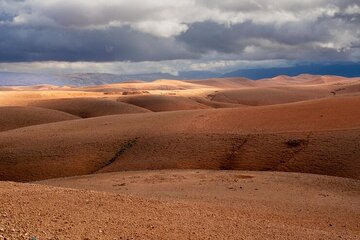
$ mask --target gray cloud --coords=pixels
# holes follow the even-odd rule
[[[196,57],[196,55],[187,51],[179,43],[175,43],[173,39],[167,39],[155,37],[150,35],[131,30],[127,27],[117,28],[108,28],[104,30],[80,30],[64,28],[38,27],[0,26],[1,37],[0,42],[0,62],[38,61],[50,60],[59,61],[142,61],[151,60],[155,61],[164,60],[181,59],[185,58],[190,59]]]
[[[359,60],[360,32],[360,5],[358,0],[280,0],[271,2],[266,0],[181,0],[125,0],[121,1],[113,0],[102,1],[98,0],[17,0],[0,0],[0,62],[65,61],[72,62],[77,61],[100,62],[125,61],[157,61],[183,59],[198,59],[206,61],[216,61],[259,60],[276,59],[305,61],[329,59],[340,60]]]
[[[177,37],[179,41],[185,42],[192,51],[204,54],[214,51],[227,54],[236,54],[244,59],[284,59],[319,60],[331,57],[340,60],[345,60],[351,58],[351,47],[355,46],[355,42],[360,42],[355,38],[354,42],[350,41],[350,37],[343,40],[342,34],[333,33],[334,29],[347,32],[352,28],[356,28],[355,24],[344,24],[333,18],[323,18],[318,20],[316,24],[309,22],[291,22],[279,25],[268,24],[259,24],[249,21],[243,23],[226,26],[212,22],[193,23],[187,32]],[[357,37],[360,33],[352,32]],[[346,28],[341,29],[339,24]]]

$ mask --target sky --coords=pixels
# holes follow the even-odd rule
[[[53,73],[84,72],[102,72],[124,74],[131,74],[153,72],[161,72],[175,74],[181,71],[206,71],[225,72],[237,69],[279,67],[288,67],[298,63],[353,62],[360,62],[360,0],[187,0],[35,0],[0,0],[0,71]]]

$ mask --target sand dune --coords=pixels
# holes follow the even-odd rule
[[[64,90],[58,91],[60,90],[50,91],[22,91],[24,90],[6,91],[0,92],[0,106],[26,106],[35,101],[54,99],[73,98],[78,98],[82,97],[89,98],[89,97],[94,98],[99,98],[104,97],[103,93],[88,92],[78,91],[75,87],[70,89]]]
[[[337,76],[324,76],[316,75],[303,74],[292,77],[290,76],[283,75],[272,78],[257,80],[256,81],[245,78],[220,78],[200,80],[190,80],[186,82],[213,87],[221,89],[248,88],[255,87],[285,86],[300,85],[311,85],[338,84],[342,83],[347,84],[360,81],[360,78],[348,78]]]
[[[79,119],[76,116],[62,112],[58,111],[39,108],[33,107],[0,107],[0,132],[3,131],[19,128],[28,126],[48,123],[55,122],[70,120]]]
[[[26,128],[0,133],[0,175],[0,179],[24,181],[109,171],[179,168],[189,168],[267,170],[306,172],[348,177],[359,178],[360,166],[359,159],[360,97],[334,97],[334,98],[290,104],[252,108],[182,111],[111,116],[92,119],[70,121]]]
[[[123,83],[86,87],[59,87],[43,85],[39,86],[21,87],[17,87],[11,91],[4,91],[0,92],[0,106],[10,105],[15,106],[22,105],[26,105],[32,101],[67,98],[77,98],[81,97],[90,98],[101,98],[103,97],[114,98],[125,95],[145,95],[148,97],[155,95],[176,96],[181,96],[194,99],[199,99],[210,95],[210,99],[213,99],[215,103],[210,103],[202,99],[203,104],[214,108],[225,107],[229,107],[229,105],[220,105],[218,101],[226,103],[252,105],[261,105],[274,104],[298,101],[327,97],[340,94],[359,94],[360,79],[350,79],[333,76],[323,76],[302,75],[295,77],[281,76],[271,79],[267,79],[255,81],[239,78],[199,80],[193,81],[161,80],[150,82]]]
[[[265,87],[252,88],[216,91],[215,93],[208,95],[208,98],[213,101],[246,105],[253,106],[271,105],[294,102],[309,100],[313,99],[329,97],[333,96],[332,89],[328,89],[327,87],[321,87],[316,88],[312,87],[288,87],[271,87],[263,88]]]
[[[188,110],[199,109],[204,109],[209,108],[209,106],[190,99],[185,97],[176,96],[160,95],[143,95],[141,96],[136,96],[122,97],[118,98],[118,101],[130,104],[144,108],[148,109],[155,112],[166,111]]]
[[[96,117],[100,116],[120,114],[140,113],[151,112],[148,110],[143,108],[128,104],[120,102],[113,101],[105,99],[95,98],[70,98],[66,99],[56,99],[36,101],[28,105],[45,108],[57,110],[65,112],[84,118]]]
[[[273,79],[269,80],[271,84],[265,80],[261,80],[257,81],[258,87],[216,90],[212,93],[208,94],[208,99],[219,102],[240,104],[252,106],[272,105],[286,103],[296,102],[314,99],[324,98],[347,94],[356,95],[360,95],[360,82],[357,80],[351,80],[338,77],[331,77],[329,81],[325,76],[319,76],[320,82],[314,85],[314,78],[310,78],[312,83],[310,84],[306,81],[302,81],[302,78],[290,78],[278,77],[282,80]],[[284,83],[277,86],[274,82],[278,83],[279,81]]]
[[[86,89],[86,91],[97,91],[121,95],[125,92],[139,92],[138,95],[144,95],[140,91],[147,91],[147,96],[155,94],[166,95],[170,93],[173,95],[200,99],[209,96],[210,100],[214,101],[214,105],[202,99],[203,104],[216,108],[223,107],[217,102],[255,106],[277,104],[301,101],[329,97],[340,94],[359,94],[360,78],[346,78],[334,76],[317,76],[304,74],[294,77],[284,76],[280,76],[270,79],[259,80],[255,81],[243,78],[210,79],[206,80],[180,81],[161,80],[148,83],[142,83],[114,84]],[[229,105],[223,105],[225,108]]]
[[[163,80],[158,80],[151,82],[138,82],[111,84],[79,88],[84,91],[97,92],[116,93],[120,93],[126,91],[155,90],[161,90],[165,91],[176,90],[197,89],[202,88],[206,88],[207,86],[199,84],[188,82],[175,80],[171,80],[161,79]]]

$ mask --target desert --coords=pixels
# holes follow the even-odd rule
[[[190,80],[159,80],[151,82],[138,81],[92,86],[25,86],[9,86],[0,90],[0,239],[359,239],[360,233],[360,79],[332,76],[300,75],[293,77],[285,76],[256,80],[241,78]]]

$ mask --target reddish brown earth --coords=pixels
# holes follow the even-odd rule
[[[151,171],[149,172],[131,172],[104,174],[46,181],[37,183],[42,185],[6,183],[0,183],[1,206],[0,204],[0,225],[3,229],[0,235],[10,239],[29,239],[34,236],[38,239],[207,239],[359,239],[360,195],[359,182],[355,180],[305,174],[262,172],[216,171]],[[60,186],[60,189],[43,185]]]
[[[124,239],[338,239],[359,239],[360,235],[360,80],[331,76],[300,75],[296,77],[281,76],[257,81],[246,79],[214,79],[191,81],[160,80],[152,82],[132,82],[79,88],[45,85],[37,86],[0,88],[0,182],[0,214],[0,239]],[[47,179],[33,184],[4,182],[9,181],[27,182]]]
[[[33,107],[24,107],[18,106],[20,107],[0,107],[0,132],[23,127],[48,123],[78,119],[78,117],[64,112]]]
[[[130,104],[150,110],[155,112],[168,111],[188,110],[201,109],[205,109],[210,107],[206,105],[185,97],[164,95],[143,95],[139,96],[120,97],[117,102],[122,102]]]
[[[117,102],[109,100],[96,98],[70,98],[68,99],[55,99],[36,101],[29,105],[39,107],[50,109],[52,109],[64,112],[84,118],[98,117],[101,116],[123,114],[151,112],[149,110],[132,105],[120,102]]]
[[[360,155],[359,141],[360,113],[360,97],[337,97],[315,101],[251,108],[220,109],[117,115],[41,125],[9,131],[0,134],[0,179],[25,181],[109,171],[181,168],[231,169],[248,170],[278,170],[315,173],[347,177],[360,178],[359,173],[360,165],[358,160]],[[300,141],[293,146],[292,141]]]

